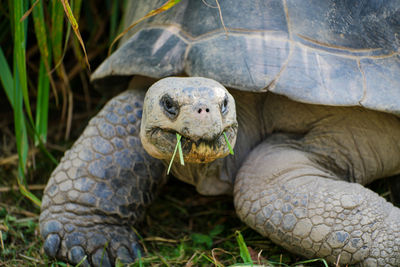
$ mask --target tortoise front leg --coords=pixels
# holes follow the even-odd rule
[[[277,135],[260,144],[250,155],[240,170],[235,183],[234,194],[235,207],[240,218],[256,231],[292,252],[309,258],[322,257],[333,263],[340,257],[340,264],[351,264],[360,263],[364,266],[400,266],[400,210],[375,193],[359,184],[342,181],[334,174],[320,165],[313,159],[313,155],[301,150],[294,140]]]
[[[40,221],[40,228],[41,234],[45,241],[44,246],[45,252],[50,256],[76,264],[87,256],[83,266],[113,266],[117,257],[124,262],[131,262],[136,258],[139,246],[131,225],[137,222],[143,217],[145,209],[152,201],[157,190],[165,180],[164,167],[161,162],[149,156],[142,147],[139,137],[140,123],[144,93],[139,90],[131,90],[123,93],[111,100],[96,117],[92,119],[82,135],[76,142],[71,149],[66,152],[60,163],[53,172],[44,193],[41,210]]]

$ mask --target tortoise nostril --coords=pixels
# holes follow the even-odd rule
[[[200,108],[196,111],[200,114],[204,111],[207,113],[211,112],[210,111],[210,109],[208,108],[202,109],[204,108]]]

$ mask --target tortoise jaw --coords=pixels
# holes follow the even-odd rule
[[[226,157],[229,153],[229,147],[226,141],[223,133],[225,132],[229,141],[232,146],[235,144],[237,131],[237,124],[226,127],[222,132],[214,135],[212,139],[208,138],[207,139],[201,138],[191,138],[186,135],[184,130],[179,132],[172,129],[164,129],[156,127],[148,131],[148,142],[152,144],[158,151],[158,153],[152,153],[148,151],[151,155],[157,158],[162,159],[170,160],[171,158],[177,142],[176,135],[177,133],[181,135],[181,144],[184,160],[185,162],[194,163],[205,163],[213,161],[218,158]]]

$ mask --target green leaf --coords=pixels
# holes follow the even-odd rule
[[[12,75],[7,61],[4,55],[3,51],[0,46],[0,79],[8,99],[12,107],[14,108],[14,100],[13,95],[14,83]]]
[[[194,244],[201,245],[206,245],[207,248],[211,248],[213,243],[213,241],[211,237],[207,235],[197,233],[193,233],[192,235],[191,233],[191,239],[193,240]]]
[[[240,255],[244,263],[249,263],[252,265],[253,263],[249,252],[246,244],[243,237],[240,232],[241,231],[236,231],[236,238],[239,246],[240,254]]]
[[[216,225],[209,233],[210,236],[213,237],[214,237],[222,233],[224,229],[224,226],[222,225]]]

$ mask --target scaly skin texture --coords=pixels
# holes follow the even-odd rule
[[[261,234],[291,251],[309,258],[322,257],[334,264],[338,259],[341,264],[359,264],[363,266],[400,266],[400,210],[372,191],[362,186],[374,180],[399,173],[400,135],[400,124],[398,118],[382,113],[354,108],[327,107],[297,103],[282,97],[270,95],[267,99],[264,111],[271,132],[288,132],[292,129],[293,134],[272,133],[250,153],[237,175],[234,188],[234,199],[237,213],[242,220]]]
[[[82,135],[64,156],[52,175],[45,190],[41,208],[40,223],[40,231],[45,241],[44,248],[48,255],[76,264],[86,255],[83,266],[113,266],[117,257],[124,262],[132,262],[137,256],[139,248],[132,226],[136,222],[144,215],[145,208],[150,204],[159,187],[165,180],[165,169],[162,162],[149,156],[144,150],[138,137],[144,96],[144,92],[139,90],[125,92],[111,100],[96,117],[92,119]]]
[[[342,264],[359,264],[363,266],[400,266],[400,209],[363,186],[377,179],[400,174],[400,122],[396,116],[360,108],[348,107],[334,107],[304,104],[292,101],[287,98],[269,93],[256,95],[232,90],[231,94],[236,98],[238,128],[235,155],[204,164],[173,165],[173,172],[178,178],[191,183],[203,194],[229,193],[233,189],[235,206],[239,217],[251,227],[278,244],[295,253],[310,257],[323,257],[331,263],[338,261]],[[165,169],[160,161],[150,157],[144,150],[139,139],[139,128],[144,91],[130,90],[111,100],[91,122],[82,135],[66,154],[52,175],[44,195],[40,220],[41,233],[45,240],[44,248],[47,254],[76,264],[87,254],[84,265],[103,266],[113,265],[117,257],[128,263],[137,256],[138,246],[131,226],[143,216],[146,206],[150,204],[158,188],[165,180]],[[146,116],[153,116],[163,124],[168,123],[168,131],[173,133],[180,129],[179,119],[173,118],[168,121],[163,110],[155,108],[160,101],[156,98],[149,102],[155,104]],[[221,116],[210,108],[209,116]],[[206,103],[207,95],[211,95],[207,89],[203,99]],[[186,93],[190,96],[190,87]]]
[[[345,264],[361,263],[365,266],[400,266],[400,210],[373,192],[358,184],[340,181],[330,172],[322,168],[310,160],[310,156],[290,144],[285,145],[281,142],[274,140],[268,140],[256,148],[251,154],[239,172],[235,186],[235,204],[239,217],[245,222],[263,235],[293,252],[311,258],[322,257],[333,263],[340,256],[340,263]]]

